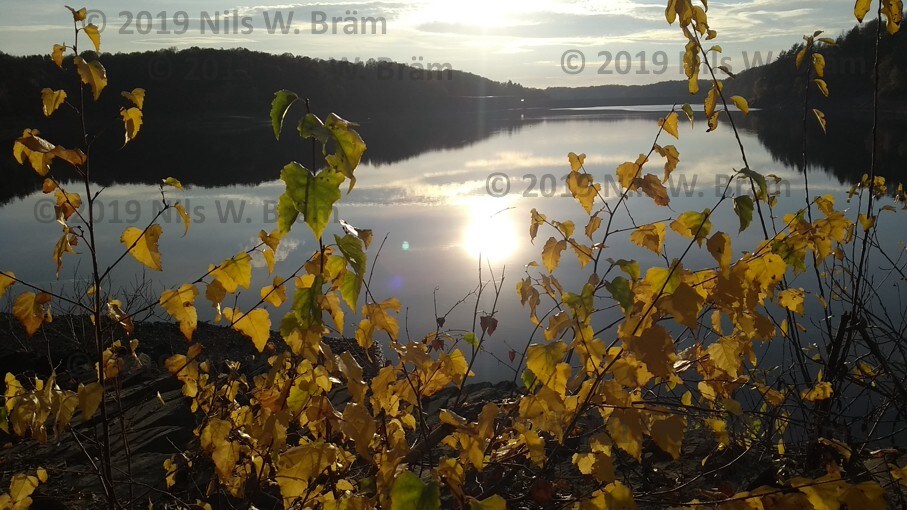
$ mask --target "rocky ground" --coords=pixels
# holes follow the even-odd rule
[[[166,323],[138,324],[134,337],[142,340],[138,350],[143,366],[132,368],[121,380],[119,402],[109,402],[115,478],[135,481],[118,496],[127,508],[147,508],[149,500],[156,502],[155,508],[178,508],[170,494],[202,493],[212,474],[204,462],[196,463],[192,473],[180,475],[177,486],[166,489],[163,460],[198,445],[193,431],[198,423],[181,392],[181,384],[163,369],[163,361],[173,354],[186,352],[187,343],[176,327]],[[681,463],[672,460],[652,444],[646,444],[642,464],[615,453],[616,468],[625,483],[644,496],[640,508],[664,508],[670,503],[698,498],[712,500],[764,485],[774,485],[791,474],[771,456],[772,448],[755,448],[749,452],[735,447],[718,452],[710,435],[700,430],[690,430],[685,439]],[[34,509],[91,509],[105,507],[102,489],[89,456],[97,458],[101,426],[98,417],[83,423],[77,412],[71,430],[41,446],[31,439],[12,438],[0,431],[0,487],[7,487],[12,474],[44,467],[51,480],[36,491]],[[78,317],[60,317],[29,340],[13,318],[0,313],[0,376],[8,372],[45,379],[53,370],[62,389],[76,390],[79,383],[92,381],[94,355],[83,339],[90,338],[90,322]],[[470,486],[470,493],[500,494],[511,501],[510,508],[560,508],[577,496],[594,490],[587,477],[580,477],[570,459],[575,452],[585,450],[584,440],[577,436],[557,451],[552,475],[538,478],[529,462],[490,467],[481,486]],[[256,353],[248,340],[229,329],[200,323],[194,339],[203,345],[211,363],[220,363],[225,359],[240,360],[253,371],[264,371],[267,357]],[[484,402],[506,403],[518,390],[508,383],[468,385],[464,416],[473,420]],[[452,387],[425,404],[428,428],[438,427],[438,410],[451,407],[457,395]],[[907,461],[897,450],[894,456],[882,456],[861,461],[866,472],[884,473],[886,461],[904,465]],[[281,508],[275,489],[259,494],[253,503],[255,508]],[[578,432],[595,432],[601,418],[578,422]],[[346,395],[341,390],[335,394],[335,405],[342,407]],[[217,501],[214,508],[233,508],[236,502]],[[891,480],[877,480],[892,487]],[[680,486],[678,491],[665,491]]]

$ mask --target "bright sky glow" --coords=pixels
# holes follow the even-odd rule
[[[163,0],[141,3],[98,0],[87,6],[105,14],[102,51],[119,52],[196,46],[220,48],[244,47],[253,50],[340,59],[386,58],[405,63],[443,64],[501,81],[511,80],[530,86],[587,86],[613,83],[636,84],[682,79],[680,59],[684,40],[677,27],[665,24],[663,0],[403,0],[338,2],[334,0],[277,4],[233,4],[210,0]],[[852,0],[726,0],[708,2],[711,27],[718,30],[725,65],[738,72],[758,61],[767,62],[800,40],[800,35],[822,29],[833,36],[853,26]],[[72,38],[63,3],[0,0],[4,14],[0,24],[0,51],[18,55],[50,52],[51,45]],[[343,33],[343,21],[337,34],[313,34],[312,11],[322,12],[327,19],[348,17],[385,19],[385,33],[351,35]],[[202,31],[203,19],[227,11],[248,18],[248,28]],[[560,64],[565,51],[577,49],[586,55],[586,67],[581,73],[564,73]],[[266,19],[273,21],[278,12],[285,20],[292,11],[294,18],[286,33],[267,29]],[[177,33],[173,18],[185,15],[185,33]],[[599,53],[607,52],[613,59],[606,67],[606,56]],[[144,15],[145,26],[139,27],[136,20]],[[161,18],[170,21],[166,31]],[[622,58],[620,70],[614,66]]]
[[[500,264],[508,262],[511,257],[515,255],[523,240],[519,237],[522,230],[516,223],[514,211],[508,207],[505,201],[490,197],[471,197],[468,203],[464,203],[462,210],[468,211],[469,217],[465,224],[460,244],[466,254],[476,260],[481,256],[483,261],[487,261],[493,264]]]

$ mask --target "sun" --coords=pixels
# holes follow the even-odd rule
[[[500,199],[485,197],[467,203],[462,205],[469,213],[464,225],[461,244],[467,255],[473,258],[479,257],[493,263],[501,263],[509,260],[516,254],[520,240],[518,233],[518,227],[515,216],[515,209]]]

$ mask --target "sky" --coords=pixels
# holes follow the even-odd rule
[[[608,84],[643,84],[683,78],[681,63],[684,39],[677,25],[668,26],[664,17],[665,0],[422,0],[276,3],[272,4],[235,4],[228,0],[162,0],[151,3],[99,0],[89,6],[90,20],[102,29],[102,52],[122,52],[191,47],[242,48],[279,54],[288,53],[326,59],[370,60],[381,59],[467,71],[499,81],[511,80],[529,86],[543,88],[551,86],[581,87]],[[714,42],[723,48],[717,63],[737,72],[769,60],[818,29],[835,36],[854,25],[852,0],[714,0],[708,2],[710,26],[720,34]],[[0,51],[15,55],[49,53],[52,45],[71,40],[71,17],[60,2],[43,0],[0,0]]]

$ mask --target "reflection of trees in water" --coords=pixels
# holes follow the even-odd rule
[[[101,138],[93,151],[92,178],[100,184],[157,183],[164,177],[175,176],[187,184],[209,187],[260,183],[277,179],[285,162],[295,160],[307,166],[311,166],[311,145],[288,132],[278,143],[267,120],[247,116],[215,117],[209,115],[178,118],[149,116],[140,136],[125,149],[121,151],[119,135]],[[361,132],[369,147],[364,160],[374,165],[394,164],[417,156],[428,151],[466,147],[499,132],[514,132],[530,124],[586,119],[609,120],[640,117],[657,119],[662,113],[590,112],[557,112],[543,110],[501,111],[489,113],[385,115],[361,120]],[[870,125],[866,115],[831,113],[829,117],[828,134],[824,136],[813,119],[808,119],[810,168],[824,169],[846,184],[856,182],[868,170]],[[776,161],[797,169],[801,160],[801,120],[789,114],[776,111],[759,111],[747,117],[738,116],[738,126],[753,133]],[[881,175],[897,178],[903,155],[907,155],[907,130],[893,119],[886,119],[879,129],[879,167]],[[27,167],[19,166],[8,153],[0,158],[0,170],[4,176],[0,194],[0,204],[40,189],[41,179]],[[11,140],[19,133],[12,128],[26,125],[13,118],[2,123],[0,139]],[[55,139],[59,144],[75,146],[72,140]],[[61,166],[54,171],[65,178],[66,168]],[[52,133],[67,131],[66,126],[46,131]],[[44,128],[45,121],[32,127]]]
[[[208,187],[259,183],[277,179],[284,164],[294,160],[311,167],[311,145],[288,131],[278,143],[267,120],[247,117],[214,118],[203,116],[176,119],[158,118],[149,115],[138,138],[125,149],[120,150],[121,139],[110,136],[100,139],[92,151],[92,179],[102,185],[134,183],[151,184],[170,176],[178,177],[183,183]],[[360,132],[369,143],[365,161],[372,164],[393,164],[432,150],[461,148],[501,131],[512,132],[533,121],[512,112],[497,112],[482,116],[474,114],[450,115],[402,115],[362,120]],[[15,197],[23,197],[39,189],[42,181],[29,167],[19,166],[8,153],[0,159],[0,171],[4,176],[0,194],[0,205]],[[14,118],[5,122],[1,137],[11,141],[19,134],[7,128],[26,124]],[[55,163],[54,173],[65,180],[68,171],[64,163]],[[71,141],[54,138],[55,142],[65,146],[77,146]],[[51,133],[69,130],[56,127]]]
[[[868,173],[870,164],[871,132],[871,112],[833,112],[828,114],[827,134],[824,134],[813,117],[807,120],[807,158],[811,169],[821,169],[834,176],[843,184],[849,185],[859,181],[864,173]],[[751,117],[748,128],[755,132],[759,140],[771,154],[774,160],[797,169],[802,162],[802,119],[786,113],[774,111],[761,111]],[[907,131],[903,122],[892,116],[881,119],[878,131],[877,174],[896,180],[903,178],[904,157],[907,153]]]

